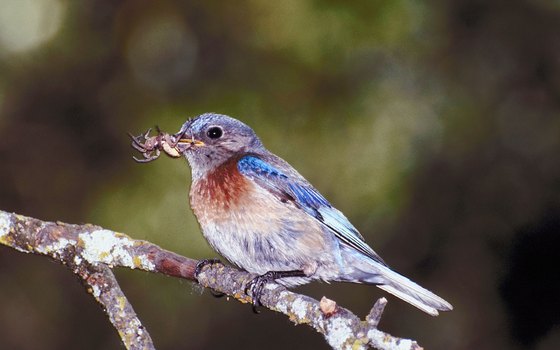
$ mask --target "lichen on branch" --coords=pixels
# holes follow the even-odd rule
[[[251,297],[245,293],[245,287],[255,276],[243,271],[220,264],[206,264],[195,278],[195,272],[198,261],[163,249],[150,242],[132,239],[127,235],[89,224],[82,225],[48,222],[7,212],[0,210],[0,244],[7,246],[22,252],[47,256],[66,266],[80,278],[86,289],[103,308],[127,349],[155,349],[151,337],[140,321],[120,287],[112,271],[114,267],[137,269],[186,279],[234,298],[243,303],[251,303]],[[329,345],[335,349],[364,349],[369,348],[399,350],[422,349],[415,341],[394,337],[376,328],[387,300],[382,298],[376,303],[366,319],[362,320],[347,309],[340,307],[333,301],[325,298],[320,302],[310,297],[292,292],[274,282],[265,286],[260,301],[265,308],[285,314],[294,324],[306,324],[322,334]]]

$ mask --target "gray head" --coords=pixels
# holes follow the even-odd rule
[[[193,119],[188,120],[182,127],[179,133],[181,136],[181,143],[189,143],[190,147],[184,148],[183,154],[187,159],[191,167],[194,178],[200,177],[205,173],[217,167],[234,156],[249,153],[255,153],[257,154],[265,152],[263,145],[252,129],[245,124],[235,119],[225,115],[210,113],[205,113]]]

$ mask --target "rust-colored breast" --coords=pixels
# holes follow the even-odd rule
[[[233,159],[220,166],[204,178],[194,182],[191,191],[191,204],[196,214],[202,210],[207,211],[224,211],[236,206],[247,195],[246,191],[250,189],[251,185],[247,179],[238,171],[236,159]]]

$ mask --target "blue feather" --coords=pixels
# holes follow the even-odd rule
[[[340,241],[376,261],[384,265],[385,263],[373,249],[366,244],[363,238],[358,231],[348,220],[343,213],[335,208],[314,188],[310,184],[299,178],[293,179],[277,168],[269,163],[256,156],[250,155],[246,155],[239,160],[237,166],[240,173],[262,187],[273,193],[282,199],[288,198],[296,203],[300,208],[327,227],[331,230]]]

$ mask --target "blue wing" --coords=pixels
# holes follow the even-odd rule
[[[386,264],[373,249],[366,244],[363,238],[357,230],[340,211],[333,207],[318,191],[305,181],[298,179],[292,179],[278,168],[254,155],[248,155],[243,157],[239,160],[237,165],[240,173],[277,196],[281,201],[292,201],[299,207],[331,230],[340,241],[378,262],[386,266]]]

